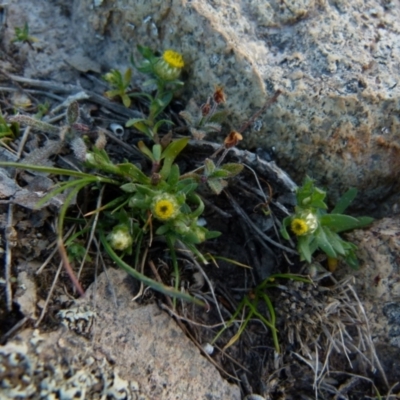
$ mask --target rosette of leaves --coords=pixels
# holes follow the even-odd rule
[[[113,89],[105,92],[105,95],[109,98],[113,98],[119,96],[121,99],[125,107],[129,108],[131,104],[131,99],[128,94],[129,88],[131,83],[132,73],[131,68],[128,68],[123,75],[119,70],[113,69],[109,72],[103,76],[103,79],[111,85]]]
[[[369,217],[354,217],[343,214],[347,208],[357,195],[357,190],[354,188],[350,189],[342,196],[330,214],[327,211],[328,208],[325,202],[326,192],[315,186],[313,180],[307,177],[302,186],[297,189],[296,196],[297,204],[294,214],[285,218],[281,230],[281,235],[288,240],[290,239],[289,234],[287,229],[295,219],[301,219],[304,214],[313,215],[317,221],[316,228],[297,236],[297,250],[299,251],[301,259],[311,263],[312,256],[315,251],[320,250],[326,254],[330,260],[343,259],[352,269],[358,269],[359,263],[355,253],[357,248],[354,244],[344,240],[340,237],[339,233],[350,230],[362,228],[372,223],[373,218]]]

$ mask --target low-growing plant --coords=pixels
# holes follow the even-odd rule
[[[113,89],[105,92],[105,95],[109,98],[113,98],[119,96],[121,99],[125,107],[129,108],[131,104],[131,99],[128,94],[132,76],[132,72],[131,68],[128,68],[123,75],[119,70],[113,69],[109,72],[103,76],[103,79],[111,85]]]
[[[0,145],[4,146],[6,147],[8,143],[16,139],[19,135],[19,127],[18,123],[15,122],[7,123],[0,111]]]
[[[77,158],[83,162],[86,172],[20,163],[12,163],[0,162],[1,166],[15,167],[71,178],[59,182],[56,187],[41,200],[39,204],[43,204],[53,197],[61,193],[65,193],[65,199],[59,213],[58,240],[62,254],[69,254],[74,259],[82,257],[82,249],[79,243],[69,242],[67,247],[62,241],[67,211],[73,200],[81,190],[85,188],[90,191],[101,191],[103,187],[115,186],[113,199],[88,214],[91,219],[96,214],[100,213],[96,231],[104,249],[119,267],[149,286],[168,295],[200,303],[188,294],[179,291],[179,271],[175,249],[176,243],[183,243],[200,262],[208,263],[196,246],[208,239],[218,237],[220,232],[210,231],[197,222],[204,209],[204,204],[201,198],[196,192],[198,185],[202,183],[202,171],[208,171],[208,178],[212,180],[228,179],[238,174],[243,167],[236,164],[229,164],[211,168],[211,161],[206,160],[203,170],[181,176],[179,168],[175,161],[189,141],[188,137],[172,140],[170,135],[165,135],[160,143],[156,143],[150,148],[140,140],[138,147],[142,154],[151,161],[150,172],[146,174],[134,164],[130,162],[115,163],[109,157],[105,149],[94,145],[90,150],[81,136],[89,128],[79,122],[79,106],[75,101],[67,109],[65,126],[57,127],[30,117],[21,115],[9,118],[13,121],[30,126],[35,129],[59,135],[60,140],[68,143]],[[137,270],[145,247],[151,243],[153,236],[160,236],[164,239],[171,256],[175,277],[175,287],[171,288],[150,278]],[[126,263],[124,257],[134,254],[134,262],[133,267]],[[83,218],[80,222],[85,226],[91,226],[90,219]],[[71,276],[76,285],[78,280]],[[73,239],[80,240],[78,235]],[[88,231],[82,230],[82,235]]]
[[[131,60],[134,67],[140,72],[149,75],[149,79],[144,82],[143,87],[149,86],[155,88],[155,95],[146,92],[134,93],[129,94],[130,97],[140,97],[149,101],[149,112],[147,118],[136,118],[128,120],[126,127],[134,127],[158,143],[158,131],[163,124],[173,125],[172,121],[165,119],[157,119],[160,115],[170,103],[176,90],[183,86],[183,82],[178,79],[184,66],[183,58],[181,54],[173,50],[166,50],[161,57],[155,55],[150,48],[142,46],[138,46],[138,51],[144,59],[140,64],[136,63],[132,55]]]
[[[233,345],[240,337],[252,319],[258,319],[264,323],[271,333],[274,345],[275,351],[280,354],[280,348],[278,335],[278,331],[276,325],[276,316],[274,307],[267,290],[278,288],[277,279],[288,279],[308,283],[313,283],[307,278],[293,274],[273,274],[267,278],[252,290],[248,295],[244,296],[230,319],[214,338],[211,344],[215,343],[227,329],[231,327],[236,322],[240,316],[244,316],[236,333],[231,338],[224,347],[224,350]]]
[[[307,177],[302,186],[297,189],[296,195],[297,203],[294,214],[285,218],[281,230],[281,234],[285,239],[289,240],[288,226],[295,235],[297,239],[297,249],[300,254],[300,259],[311,263],[312,257],[315,251],[320,250],[326,254],[330,263],[334,264],[337,259],[343,259],[351,268],[356,269],[360,266],[355,253],[357,248],[354,244],[344,240],[339,235],[340,232],[347,231],[354,229],[362,228],[370,224],[374,218],[366,217],[353,217],[343,214],[344,212],[357,195],[357,190],[353,188],[348,190],[341,198],[330,214],[327,211],[328,208],[325,202],[326,192],[321,189],[316,187],[313,180]]]
[[[17,42],[28,43],[31,47],[32,43],[39,41],[38,40],[38,39],[32,36],[30,36],[28,23],[25,23],[23,27],[15,27],[15,35],[12,41],[13,42]]]

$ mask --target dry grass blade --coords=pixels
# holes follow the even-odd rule
[[[237,213],[246,223],[249,227],[257,233],[256,237],[263,246],[265,246],[264,240],[265,241],[287,252],[297,255],[297,251],[287,247],[273,240],[266,235],[257,227],[245,212],[240,206],[234,199],[232,195],[228,191],[224,191],[233,207]],[[269,251],[269,246],[268,249]]]
[[[48,305],[52,296],[55,286],[58,280],[60,274],[63,267],[63,261],[61,261],[59,265],[58,269],[54,278],[51,286],[48,292],[46,300],[40,315],[36,322],[35,323],[35,328],[37,328],[44,317],[46,313]]]
[[[12,300],[11,277],[12,250],[12,249],[16,244],[16,234],[15,230],[13,226],[13,204],[9,204],[8,209],[7,220],[6,235],[6,243],[5,266],[5,281],[6,303],[7,311],[12,312]]]

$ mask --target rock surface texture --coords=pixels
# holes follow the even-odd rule
[[[14,33],[14,27],[28,21],[32,35],[38,38],[33,51],[27,44],[20,50],[26,57],[25,76],[72,81],[71,65],[80,71],[104,72],[112,68],[123,69],[129,65],[129,56],[133,52],[137,57],[136,44],[148,45],[155,50],[173,48],[183,53],[187,75],[184,95],[202,104],[217,85],[223,85],[227,94],[231,127],[238,129],[279,89],[282,93],[277,102],[264,112],[244,134],[244,145],[250,148],[261,147],[275,149],[280,167],[285,168],[299,182],[307,174],[318,179],[319,184],[326,185],[334,200],[351,185],[360,189],[359,206],[369,211],[378,208],[378,215],[387,215],[399,200],[400,148],[399,96],[400,56],[400,4],[393,0],[231,0],[76,0],[67,5],[62,1],[34,1],[18,0],[8,6],[7,25],[4,29],[4,40],[9,41]],[[133,77],[138,84],[143,77],[137,75]]]
[[[65,327],[50,333],[42,333],[28,329],[4,346],[0,346],[0,397],[9,399],[42,398],[85,399],[115,399],[144,400],[148,399],[167,400],[207,399],[214,400],[240,400],[240,391],[238,387],[227,382],[176,325],[173,320],[155,305],[139,306],[132,300],[132,280],[122,270],[108,270],[108,278],[103,274],[88,291],[85,299],[70,308],[60,312],[59,317]],[[19,363],[17,369],[14,364],[16,359]],[[38,397],[29,397],[36,393]]]
[[[350,186],[358,187],[362,193],[359,205],[371,209],[384,199],[388,208],[399,200],[400,146],[399,99],[400,53],[400,4],[390,0],[355,0],[350,2],[341,0],[236,0],[232,1],[212,0],[145,0],[81,0],[73,2],[72,19],[79,48],[106,68],[126,66],[129,55],[138,43],[162,50],[170,47],[182,52],[187,65],[188,79],[185,93],[201,104],[218,84],[224,85],[227,94],[232,126],[237,129],[279,88],[282,92],[278,102],[262,115],[245,134],[245,147],[275,147],[280,165],[299,180],[306,174],[318,179],[319,183],[326,185],[336,198]]]

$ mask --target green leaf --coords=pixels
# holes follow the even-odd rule
[[[227,182],[219,179],[209,179],[208,181],[207,179],[207,184],[211,190],[214,194],[219,195],[222,191],[227,185]]]
[[[154,157],[153,153],[146,145],[143,141],[139,141],[138,143],[138,147],[141,152],[149,158],[152,162],[156,161]]]
[[[200,216],[203,212],[205,207],[203,202],[199,196],[197,194],[193,193],[188,196],[188,199],[193,202],[197,202],[198,206],[197,209],[190,214],[191,218],[196,218]]]
[[[357,270],[359,269],[359,261],[354,251],[352,250],[346,254],[345,261],[352,269]]]
[[[177,193],[182,193],[187,195],[188,194],[194,191],[198,186],[197,182],[192,178],[186,178],[181,180],[176,184],[175,188]]]
[[[306,208],[311,207],[324,209],[328,209],[324,201],[326,196],[326,192],[314,186],[314,182],[311,178],[307,177],[306,178],[302,186],[297,189],[296,195],[298,206]]]
[[[337,233],[332,232],[329,228],[322,226],[321,228],[323,229],[327,238],[327,239],[332,246],[335,252],[343,256],[345,255],[345,250],[342,244],[343,240],[341,239]]]
[[[233,163],[227,163],[223,165],[220,168],[228,172],[229,172],[229,177],[233,177],[241,173],[244,168],[244,166],[243,164]]]
[[[362,217],[359,219],[350,216],[339,214],[326,214],[319,218],[321,225],[326,226],[334,232],[340,232],[348,230],[356,229],[364,227],[369,224],[374,220],[368,217]]]
[[[331,244],[328,239],[323,228],[324,227],[319,227],[316,231],[314,235],[319,248],[329,257],[333,258],[337,258],[337,255]]]
[[[214,163],[211,159],[206,158],[204,162],[204,172],[207,177],[209,176],[215,171],[216,167]]]
[[[179,181],[180,173],[178,165],[174,164],[173,164],[171,168],[170,173],[168,177],[168,183],[171,187],[175,187],[178,183]]]
[[[165,158],[160,174],[163,179],[167,179],[170,172],[171,167],[175,159],[179,154],[186,146],[190,138],[186,138],[182,138],[177,140],[172,141],[163,152],[161,158]]]
[[[164,124],[170,125],[174,125],[174,123],[172,121],[164,119],[158,121],[157,122],[154,126],[153,130],[155,131],[153,132],[158,132],[158,129]]]
[[[131,68],[127,68],[126,72],[125,70],[124,79],[124,86],[127,87],[128,87],[131,81],[132,75],[132,70]]]
[[[298,251],[304,260],[305,260],[309,263],[311,263],[311,258],[312,252],[310,248],[310,237],[306,236],[299,236],[298,238],[298,242],[297,247]]]
[[[171,228],[167,225],[162,225],[155,231],[156,235],[165,235],[170,229]]]
[[[223,111],[215,112],[209,119],[210,122],[217,123],[219,124],[225,121],[228,115],[228,111],[224,110]]]
[[[146,59],[151,59],[155,57],[153,52],[149,47],[145,46],[138,45],[137,48],[140,54]]]
[[[123,104],[126,108],[129,108],[131,104],[131,100],[129,96],[126,94],[122,94],[121,97]]]
[[[282,222],[282,227],[280,228],[280,232],[282,237],[287,240],[290,240],[290,237],[287,231],[287,226],[289,226],[292,220],[292,217],[290,216],[288,216],[284,218]]]
[[[219,237],[221,234],[221,232],[217,231],[208,231],[205,233],[206,239],[213,239]]]
[[[119,164],[116,166],[120,174],[130,179],[135,182],[139,182],[143,184],[147,184],[150,183],[150,178],[149,178],[137,167],[133,164],[129,163],[122,163],[124,164]]]
[[[222,169],[219,169],[210,174],[209,179],[218,179],[229,178],[230,176],[230,172]]]
[[[132,276],[155,290],[167,295],[178,298],[198,304],[203,306],[203,303],[197,299],[191,296],[186,293],[164,285],[160,283],[155,281],[143,274],[138,271],[127,264],[117,255],[111,247],[102,231],[100,231],[100,240],[106,251],[113,261],[122,269]]]
[[[134,193],[136,190],[136,185],[133,183],[127,183],[120,186],[120,189],[127,193]]]
[[[334,208],[331,212],[333,214],[342,214],[347,208],[355,198],[357,194],[357,189],[355,188],[350,188],[346,193],[342,195],[342,196],[338,201]]]

